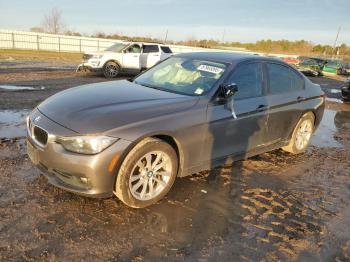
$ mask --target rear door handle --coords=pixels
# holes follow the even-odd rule
[[[305,100],[305,97],[299,96],[297,98],[298,103],[299,102]]]
[[[268,106],[266,105],[261,104],[261,106],[260,104],[257,108],[257,111],[260,112],[267,110]]]

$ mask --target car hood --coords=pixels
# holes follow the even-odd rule
[[[313,70],[316,69],[310,66],[299,65],[298,64],[297,69],[304,70]]]
[[[125,125],[142,121],[152,118],[186,110],[195,105],[199,99],[198,97],[181,95],[145,87],[125,80],[121,80],[81,86],[65,90],[50,97],[38,106],[38,110],[53,121],[76,132],[83,134],[91,134],[102,133]]]
[[[114,54],[119,53],[121,52],[106,51],[96,51],[92,52],[89,52],[85,54],[92,55],[103,55]]]

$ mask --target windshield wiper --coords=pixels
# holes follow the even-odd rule
[[[133,82],[139,85],[147,87],[154,89],[160,90],[163,91],[168,91],[159,87],[147,84],[141,83],[138,82],[134,80]]]
[[[188,96],[195,96],[197,95],[193,95],[186,93],[178,91],[177,91],[170,89],[163,88],[151,85],[138,82],[135,80],[134,79],[133,83],[143,86],[154,89],[170,93],[172,93]]]

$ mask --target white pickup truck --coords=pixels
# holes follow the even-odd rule
[[[83,56],[83,63],[77,67],[77,71],[103,72],[105,77],[112,78],[116,77],[121,72],[137,73],[150,67],[172,55],[171,49],[167,46],[161,44],[155,43],[122,42],[121,43],[117,43],[108,48],[104,51],[85,53]]]

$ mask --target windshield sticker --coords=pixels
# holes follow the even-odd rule
[[[197,88],[194,93],[200,95],[204,92],[204,89],[201,88]]]
[[[214,74],[218,74],[222,72],[223,70],[222,68],[208,65],[200,65],[197,69],[201,71],[209,72]]]

